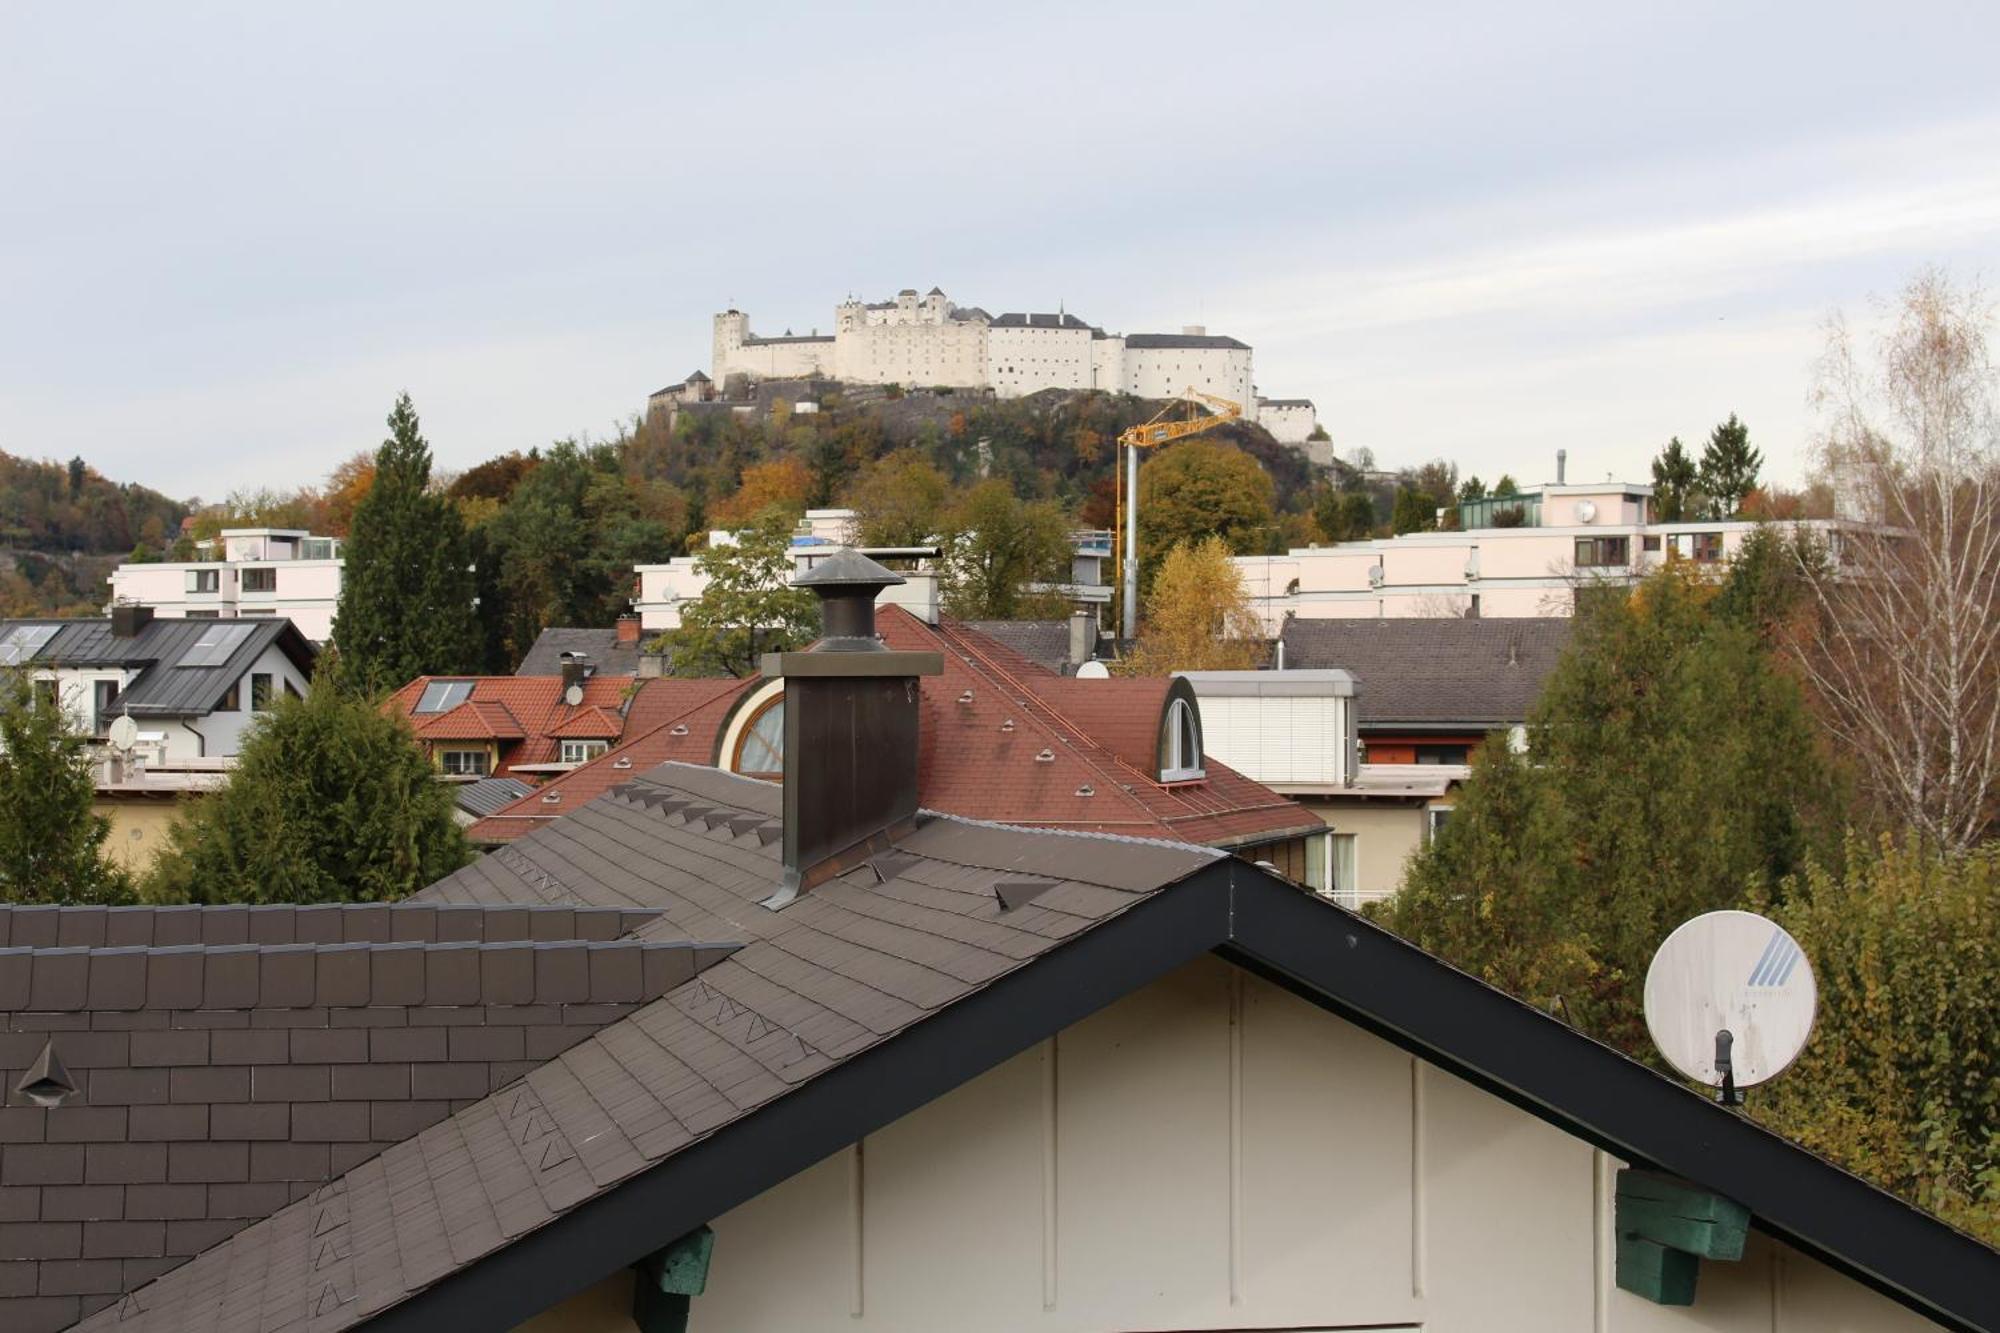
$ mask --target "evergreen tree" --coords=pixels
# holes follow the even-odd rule
[[[1728,419],[1713,430],[1705,447],[1699,469],[1699,488],[1707,498],[1709,516],[1718,519],[1734,518],[1741,513],[1744,499],[1756,487],[1762,460],[1761,453],[1750,446],[1748,428],[1732,412]]]
[[[1391,521],[1392,531],[1399,536],[1410,532],[1430,530],[1435,524],[1435,498],[1424,491],[1408,486],[1399,486],[1396,492]]]
[[[1496,740],[1480,753],[1451,821],[1411,865],[1406,885],[1386,910],[1391,927],[1533,1004],[1562,1006],[1578,1025],[1636,1055],[1647,1055],[1638,991],[1652,953],[1673,927],[1703,911],[1742,905],[1751,889],[1767,891],[1801,868],[1813,841],[1838,826],[1838,796],[1796,686],[1752,627],[1714,612],[1715,585],[1698,569],[1678,563],[1655,574],[1629,596],[1597,605],[1578,619],[1573,644],[1553,674],[1528,723],[1528,754],[1517,754]]]
[[[1336,542],[1363,540],[1373,535],[1375,520],[1374,502],[1365,491],[1353,490],[1337,491],[1329,488],[1322,492],[1313,508],[1314,520],[1327,541]]]
[[[1679,522],[1695,517],[1701,505],[1699,494],[1699,474],[1696,462],[1686,451],[1681,441],[1675,435],[1651,464],[1654,492],[1654,520],[1658,522]]]
[[[143,888],[147,899],[166,902],[297,902],[394,901],[428,885],[466,863],[469,851],[455,817],[451,785],[440,782],[404,719],[341,687],[325,669],[306,698],[283,697],[252,725],[228,785],[178,819]]]
[[[391,435],[376,452],[374,483],[357,507],[346,547],[342,591],[333,629],[334,642],[352,677],[375,688],[394,688],[419,675],[473,671],[480,665],[482,641],[474,606],[474,581],[465,529],[457,510],[446,497],[430,492],[431,454],[408,394],[399,397],[388,419]]]
[[[19,903],[91,903],[119,901],[126,896],[125,876],[102,855],[110,824],[93,810],[95,786],[88,741],[73,727],[65,710],[52,698],[41,693],[25,671],[9,670],[0,676],[0,901]]]

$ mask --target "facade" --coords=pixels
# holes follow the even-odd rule
[[[1257,404],[1257,419],[1279,443],[1304,446],[1319,428],[1314,404],[1308,399],[1279,399],[1259,398]],[[1329,442],[1327,460],[1331,462],[1331,447]]]
[[[1303,619],[1367,617],[1498,617],[1569,616],[1580,589],[1598,585],[1629,586],[1673,557],[1714,564],[1729,561],[1758,524],[1748,521],[1659,523],[1651,520],[1651,486],[1607,483],[1591,485],[1549,485],[1516,497],[1462,504],[1460,529],[1289,550],[1283,556],[1245,556],[1236,559],[1268,634],[1278,635],[1287,617]],[[1810,523],[1832,535],[1832,523]]]
[[[251,722],[283,694],[301,695],[309,688],[317,652],[287,619],[226,623],[155,619],[149,608],[121,606],[108,618],[0,622],[0,665],[27,669],[40,689],[63,705],[76,731],[107,739],[116,720],[129,717],[136,726],[136,740],[126,758],[134,772],[234,757]]]
[[[173,822],[193,803],[225,786],[234,763],[233,759],[191,760],[145,766],[108,755],[98,761],[92,813],[106,819],[110,829],[102,850],[107,858],[135,877],[145,874],[166,845]]]
[[[161,618],[218,619],[274,617],[290,619],[307,638],[318,644],[329,641],[340,594],[343,563],[338,539],[314,536],[299,529],[225,529],[196,562],[121,563],[109,578],[112,604],[146,606]]]
[[[907,288],[890,301],[866,303],[851,298],[834,308],[832,333],[767,337],[752,333],[748,314],[733,309],[714,316],[711,379],[688,380],[652,395],[655,406],[707,400],[714,385],[727,385],[731,374],[752,378],[822,378],[855,384],[947,387],[985,391],[1006,399],[1046,390],[1100,390],[1160,399],[1177,397],[1189,387],[1240,403],[1245,420],[1260,421],[1262,406],[1255,389],[1252,349],[1242,341],[1190,325],[1177,334],[1113,334],[1064,311],[991,314],[980,308],[957,306],[935,287],[925,296]],[[1303,442],[1318,425],[1307,400],[1275,400],[1280,440]]]

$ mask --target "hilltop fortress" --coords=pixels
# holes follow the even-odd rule
[[[867,303],[851,298],[836,306],[831,334],[764,336],[752,333],[748,314],[732,309],[713,316],[712,379],[697,373],[653,396],[683,402],[709,398],[735,374],[752,380],[818,378],[857,384],[965,388],[1009,399],[1047,389],[1120,391],[1147,398],[1171,398],[1189,387],[1236,402],[1280,441],[1302,444],[1317,426],[1313,405],[1305,399],[1260,399],[1256,394],[1250,345],[1191,325],[1174,334],[1113,334],[1065,312],[991,314],[980,308],[954,305],[938,287],[923,295],[906,288],[893,300]]]

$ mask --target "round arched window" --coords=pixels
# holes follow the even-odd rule
[[[1194,706],[1185,699],[1174,699],[1169,704],[1166,716],[1162,750],[1164,762],[1160,780],[1164,782],[1189,781],[1205,777],[1199,718]]]
[[[741,732],[731,764],[733,771],[746,776],[775,781],[782,779],[784,763],[784,720],[783,697],[782,693],[763,705]]]

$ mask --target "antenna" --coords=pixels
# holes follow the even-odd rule
[[[1730,909],[1704,914],[1680,925],[1661,945],[1649,966],[1644,993],[1645,1018],[1653,1042],[1667,1062],[1685,1077],[1718,1089],[1717,1100],[1725,1105],[1742,1105],[1744,1089],[1769,1081],[1794,1062],[1810,1038],[1816,1011],[1816,980],[1800,944],[1781,927],[1756,913]]]

